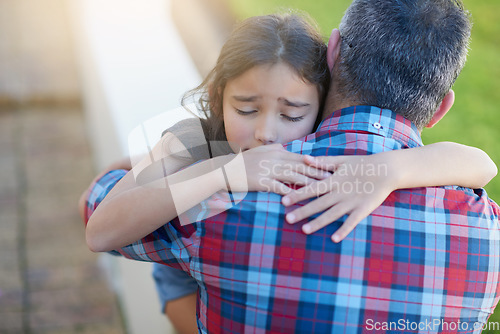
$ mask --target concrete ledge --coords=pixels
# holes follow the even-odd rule
[[[168,110],[179,106],[180,99],[184,92],[196,86],[201,80],[188,52],[179,36],[170,16],[170,0],[148,0],[147,4],[134,0],[71,0],[70,15],[72,19],[84,97],[84,107],[86,115],[88,135],[96,162],[96,169],[100,169],[117,159],[128,155],[129,135],[134,128],[152,118]],[[172,333],[172,329],[160,312],[149,264],[110,257],[103,260],[108,271],[110,279],[119,296],[129,333],[136,334]]]
[[[221,48],[228,36],[235,22],[233,15],[229,11],[226,4],[221,0],[171,0],[173,20],[200,74],[205,77],[214,66],[219,55]],[[195,26],[192,22],[196,22]]]

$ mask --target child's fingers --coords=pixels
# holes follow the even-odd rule
[[[288,223],[293,224],[311,216],[315,214],[323,211],[330,207],[334,206],[338,201],[333,194],[328,194],[312,201],[303,206],[296,209],[290,212],[286,215],[286,219]]]
[[[326,179],[322,181],[316,181],[309,185],[300,189],[293,190],[287,195],[282,199],[282,205],[288,206],[309,198],[318,197],[328,192],[332,192],[335,188],[336,184],[327,181],[330,179]]]
[[[269,175],[275,175],[285,173],[291,171],[299,173],[315,179],[323,179],[328,177],[332,174],[319,168],[307,165],[303,160],[304,156],[288,152],[273,152],[272,156],[267,159],[263,158],[257,159],[258,169],[263,173]]]
[[[326,226],[334,222],[346,214],[349,210],[349,205],[344,203],[340,203],[326,211],[318,217],[310,222],[302,226],[303,233],[309,234],[313,233]]]
[[[331,174],[322,170],[312,167],[307,166],[301,162],[299,163],[288,163],[280,166],[276,165],[271,169],[272,173],[268,170],[263,171],[264,174],[273,174],[274,176],[283,180],[284,177],[300,177],[312,181],[321,180],[331,176]],[[311,182],[304,182],[300,184],[308,184]]]
[[[322,180],[327,178],[331,176],[331,173],[327,171],[311,166],[308,166],[302,163],[301,165],[298,165],[296,171],[316,180]]]
[[[315,156],[315,157],[307,155],[308,156],[304,156],[304,160],[307,164],[315,167],[321,169],[331,171],[335,171],[340,164],[344,162],[345,158],[344,156]]]
[[[291,175],[302,175],[303,177],[314,181],[323,180],[331,176],[330,172],[327,172],[314,168],[306,166],[293,166],[287,165],[281,170],[276,174],[277,177]],[[310,184],[309,183],[304,184]]]
[[[271,192],[273,192],[281,195],[285,195],[289,193],[289,192],[293,190],[284,184],[275,180],[271,180],[271,186],[270,184]]]
[[[324,167],[320,164],[316,164],[316,161],[322,163],[325,161],[325,166],[329,166],[332,164],[338,165],[344,157],[340,156],[333,156],[315,157],[294,153],[284,150],[273,150],[267,153],[275,160],[274,163],[280,163],[277,161],[280,161],[282,165],[287,165],[297,171],[305,171],[305,173],[314,173],[309,175],[319,179],[329,175],[326,171],[332,169]],[[327,160],[322,160],[324,158],[328,158]]]
[[[291,172],[290,172],[280,176],[276,177],[275,179],[281,182],[294,185],[297,186],[305,186],[310,185],[317,181],[317,180],[314,179],[299,173]]]
[[[332,241],[336,243],[340,242],[342,240],[367,216],[358,210],[350,213],[348,217],[342,225],[332,236]]]
[[[286,185],[276,180],[268,178],[264,178],[258,181],[258,187],[253,189],[253,190],[260,191],[276,193],[284,196],[292,191],[292,189]]]
[[[305,165],[302,161],[300,165],[296,166],[298,167],[297,172],[301,173],[311,178],[318,180],[323,180],[333,175],[329,172],[315,167]]]

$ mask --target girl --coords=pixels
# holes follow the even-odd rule
[[[89,247],[96,251],[108,251],[131,243],[161,226],[160,221],[168,221],[182,213],[175,209],[172,198],[158,195],[168,189],[166,175],[179,178],[193,171],[217,167],[234,158],[229,153],[243,151],[248,187],[252,191],[271,191],[284,194],[290,190],[287,184],[303,185],[331,174],[307,166],[303,156],[285,151],[281,144],[303,137],[311,133],[322,117],[318,114],[329,86],[330,75],[326,61],[326,46],[317,30],[301,15],[269,15],[249,18],[236,27],[223,47],[216,65],[199,87],[187,93],[183,101],[183,105],[188,97],[201,93],[197,104],[205,118],[185,120],[167,131],[149,155],[135,166],[109,193],[89,219],[86,230]],[[146,212],[130,208],[132,212],[126,213],[122,208],[116,212],[115,208],[125,205],[126,197],[135,204],[149,202]],[[181,201],[193,206],[220,189],[213,190],[207,186],[207,197],[190,195]],[[257,162],[265,159],[281,168],[272,168],[273,175],[263,176],[262,168]],[[163,199],[157,208],[149,201],[143,200],[142,195]],[[206,149],[198,147],[200,133],[209,145]],[[206,158],[212,159],[178,171],[194,162]],[[247,190],[245,183],[238,189],[233,185],[233,190]],[[144,187],[137,184],[149,184]],[[152,155],[155,161],[149,160]]]
[[[145,236],[219,191],[228,190],[227,179],[233,180],[229,185],[231,191],[270,191],[285,195],[291,192],[291,187],[308,185],[331,176],[305,157],[284,150],[282,145],[311,133],[321,118],[320,111],[329,85],[330,75],[326,62],[326,48],[320,35],[309,22],[299,15],[270,15],[247,19],[235,29],[222,49],[217,64],[200,86],[187,96],[202,93],[197,105],[206,116],[200,120],[203,136],[210,145],[204,149],[196,145],[200,135],[193,132],[196,127],[190,119],[165,134],[150,154],[160,163],[153,164],[148,157],[120,180],[89,218],[86,231],[89,248],[94,251],[108,251],[125,246]],[[495,175],[496,169],[490,159],[481,150],[450,143],[429,145],[423,148],[382,153],[383,161],[398,165],[394,172],[382,177],[384,186],[376,188],[373,193],[360,195],[353,207],[344,207],[326,216],[324,223],[330,223],[343,214],[355,212],[353,226],[379,205],[391,191],[407,185],[407,178],[412,178],[414,186],[443,185],[442,181],[470,187],[482,187]],[[353,164],[374,159],[370,157],[349,157],[348,162]],[[176,283],[166,278],[165,272],[156,278],[168,287]],[[194,309],[189,311],[176,307],[177,311],[194,319]],[[244,164],[236,165],[234,153],[241,152]],[[172,186],[181,179],[184,186],[175,188],[175,199],[171,192]],[[80,205],[85,220],[85,194]],[[194,320],[189,320],[190,327],[187,331],[196,330]],[[442,167],[450,164],[462,168],[450,169]],[[209,159],[189,167],[194,161]],[[397,171],[413,171],[403,176]],[[224,165],[225,175],[218,173]],[[172,319],[175,323],[180,319],[173,315]],[[437,154],[439,163],[432,160]],[[216,140],[222,145],[211,145]],[[296,217],[288,216],[292,223]]]

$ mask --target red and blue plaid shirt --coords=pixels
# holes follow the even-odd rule
[[[450,332],[478,333],[497,304],[499,293],[500,251],[499,208],[482,189],[474,190],[456,187],[430,187],[395,191],[341,243],[335,245],[330,238],[343,219],[309,236],[302,233],[300,224],[290,225],[284,222],[285,208],[280,204],[281,196],[271,193],[251,192],[240,203],[219,215],[183,227],[176,219],[141,240],[118,251],[123,256],[138,260],[159,262],[179,268],[191,274],[199,282],[198,323],[201,333],[304,333],[419,332],[423,333]],[[358,106],[337,111],[323,122],[317,132],[287,145],[288,151],[313,155],[337,155],[370,154],[422,145],[419,133],[412,123],[388,110],[366,106]],[[125,172],[113,171],[96,182],[88,199],[88,215],[98,204]]]

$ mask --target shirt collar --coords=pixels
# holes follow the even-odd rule
[[[423,146],[420,133],[415,125],[410,121],[390,110],[371,106],[354,106],[335,111],[334,113],[323,120],[319,126],[317,133],[336,131],[363,131],[393,139],[400,142],[407,147],[412,147]]]

